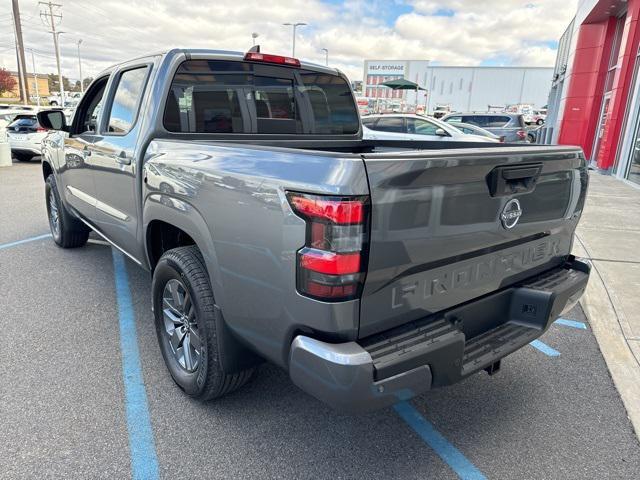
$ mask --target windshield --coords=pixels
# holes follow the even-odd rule
[[[350,87],[342,77],[333,74],[271,65],[232,61],[210,60],[191,60],[185,62],[178,68],[170,88],[164,115],[164,124],[167,131],[183,133],[272,134],[355,135],[359,128],[359,117]]]

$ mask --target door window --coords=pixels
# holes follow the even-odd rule
[[[404,133],[404,129],[403,118],[399,117],[383,117],[378,120],[375,126],[375,130],[390,132],[399,133]]]
[[[72,134],[92,133],[96,133],[99,118],[102,106],[103,97],[106,85],[109,77],[107,76],[99,79],[94,82],[84,96],[77,110],[72,129]]]
[[[114,134],[125,134],[129,132],[134,124],[142,95],[147,74],[148,66],[125,71],[120,76],[114,97],[109,116],[107,131]]]
[[[411,118],[406,118],[407,126],[407,133],[413,134],[428,135],[435,135],[439,127],[432,123],[428,121],[419,119]]]

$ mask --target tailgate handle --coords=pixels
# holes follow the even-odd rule
[[[508,196],[510,195],[529,193],[534,190],[538,179],[542,170],[542,162],[535,164],[531,164],[515,166],[500,166],[493,169],[487,176],[487,181],[490,193],[492,197]]]

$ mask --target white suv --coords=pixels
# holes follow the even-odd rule
[[[21,161],[29,161],[33,157],[41,154],[41,143],[48,131],[39,125],[35,114],[19,114],[14,119],[6,128],[7,137],[11,148],[12,156]]]

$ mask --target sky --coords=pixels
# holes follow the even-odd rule
[[[306,26],[299,27],[296,42],[296,57],[318,63],[325,62],[324,48],[329,49],[329,65],[344,71],[351,80],[362,80],[364,59],[412,59],[429,60],[439,65],[554,66],[557,41],[575,14],[577,0],[455,0],[445,1],[423,0],[219,0],[215,1],[161,0],[53,0],[63,6],[56,11],[63,16],[56,28],[61,31],[60,42],[63,75],[73,79],[79,78],[77,40],[82,39],[81,52],[84,77],[94,76],[108,66],[134,57],[174,47],[203,48],[244,51],[251,47],[254,31],[263,52],[291,55],[292,31],[284,22],[306,22]],[[25,47],[33,49],[37,73],[51,73],[56,71],[52,36],[42,22],[37,0],[20,0],[21,18]],[[16,61],[10,0],[0,0],[0,66],[15,71]],[[31,52],[27,52],[27,71],[32,72]]]

